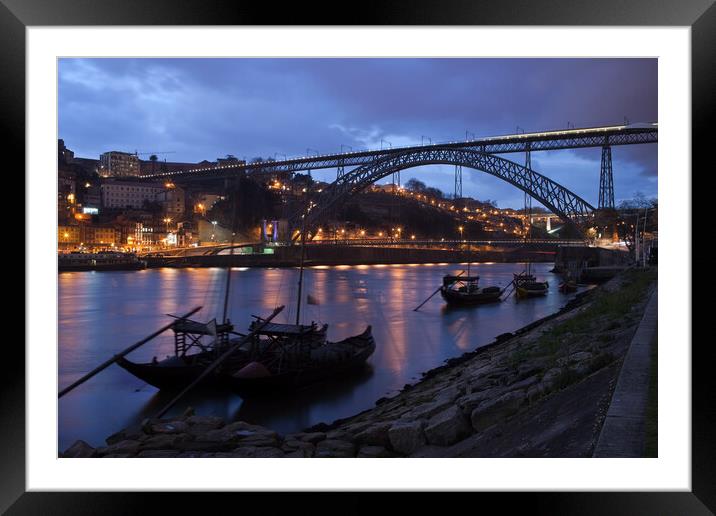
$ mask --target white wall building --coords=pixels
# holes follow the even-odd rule
[[[165,187],[160,184],[141,182],[119,181],[110,181],[104,181],[101,187],[101,195],[102,207],[111,209],[114,208],[124,208],[143,209],[145,201],[162,203],[164,200]]]

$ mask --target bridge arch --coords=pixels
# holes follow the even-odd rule
[[[327,187],[311,202],[305,223],[308,228],[316,224],[333,207],[366,188],[377,181],[394,173],[405,169],[435,164],[457,165],[481,171],[506,181],[534,198],[568,223],[578,228],[584,220],[591,216],[596,209],[582,198],[556,182],[532,170],[507,159],[472,148],[452,148],[439,146],[434,148],[404,151],[382,156],[373,162],[362,165],[347,173]],[[304,209],[295,214],[289,221],[291,227],[297,229],[301,226]]]

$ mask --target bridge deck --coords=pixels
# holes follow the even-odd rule
[[[216,166],[146,175],[141,178],[148,180],[179,178],[192,179],[229,177],[240,171],[269,173],[288,172],[363,165],[390,154],[441,147],[450,148],[475,148],[490,154],[565,149],[591,147],[600,147],[604,145],[623,145],[653,143],[657,143],[658,127],[656,123],[622,125],[536,132],[487,137],[463,141],[455,141],[416,146],[400,147],[385,149],[298,157],[280,161]]]

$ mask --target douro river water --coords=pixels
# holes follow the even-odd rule
[[[303,291],[319,303],[302,305],[302,321],[328,323],[328,340],[339,340],[362,331],[371,324],[377,348],[363,372],[268,400],[243,400],[238,395],[225,392],[191,392],[168,416],[180,413],[189,405],[200,415],[216,415],[263,425],[284,433],[299,431],[314,424],[346,417],[373,406],[377,399],[390,395],[420,378],[421,373],[442,364],[445,360],[493,341],[497,335],[516,329],[556,311],[572,297],[558,292],[559,277],[549,272],[552,263],[541,263],[531,266],[538,279],[549,280],[550,288],[546,297],[516,301],[514,294],[506,302],[449,310],[438,293],[417,312],[412,311],[441,284],[442,275],[466,269],[458,264],[342,266],[306,268]],[[221,319],[226,270],[216,268],[188,269],[165,268],[122,272],[75,272],[59,274],[59,389],[63,388],[117,352],[169,322],[168,314],[181,314],[200,304],[205,308],[193,317],[199,320]],[[172,398],[131,375],[115,364],[59,400],[59,451],[81,438],[94,446],[103,445],[106,436],[155,414]],[[278,317],[278,322],[295,322],[298,269],[233,268],[229,312],[236,331],[245,332],[252,314],[266,316],[276,305],[285,304],[287,308]],[[483,263],[471,265],[471,273],[480,275],[480,286],[506,286],[512,279],[512,274],[524,270],[525,264]],[[160,359],[174,351],[171,331],[166,333],[127,356],[133,361],[149,361],[155,356]]]

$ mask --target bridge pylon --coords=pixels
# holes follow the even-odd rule
[[[454,193],[454,199],[460,199],[463,197],[462,188],[462,165],[455,165]]]
[[[602,147],[600,178],[599,194],[598,209],[614,209],[614,198],[613,177],[612,160],[611,147],[607,144]]]

